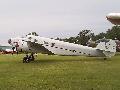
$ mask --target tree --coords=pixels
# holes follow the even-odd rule
[[[103,38],[106,37],[106,33],[102,33],[104,32],[100,33],[99,34],[94,36],[93,40],[95,41]]]
[[[71,43],[79,44],[83,45],[87,45],[88,40],[91,38],[95,37],[94,33],[91,33],[92,30],[83,30],[81,31],[80,31],[78,35],[74,37],[67,38],[63,39],[63,41]]]
[[[120,26],[113,26],[112,29],[108,29],[108,31],[106,33],[106,38],[116,40],[114,39],[120,40]]]
[[[71,43],[75,43],[76,41],[75,37],[71,37],[67,40],[65,40]]]
[[[91,33],[92,30],[83,30],[79,32],[78,37],[75,38],[80,41],[77,41],[82,45],[87,45],[88,40],[93,37],[94,37],[94,33]]]

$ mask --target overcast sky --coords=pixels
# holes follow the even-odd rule
[[[100,32],[105,32],[107,29],[112,27],[112,24],[107,21],[106,19],[106,15],[111,12],[119,12],[120,10],[120,0],[0,0],[0,44],[6,44],[8,39],[12,37],[21,36],[25,35],[30,32],[34,31],[38,33],[40,36],[49,37],[68,37],[77,35],[80,30],[87,29],[91,29],[96,34]]]

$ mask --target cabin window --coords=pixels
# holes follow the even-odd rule
[[[67,50],[69,49],[64,49]]]
[[[73,50],[68,50],[71,51]]]
[[[81,53],[80,51],[79,53]]]
[[[73,52],[76,52],[74,49]]]
[[[109,47],[105,46],[106,49],[109,49],[107,48]]]
[[[38,40],[36,39],[34,39],[34,42],[38,42]]]
[[[50,45],[45,45],[48,46]]]
[[[51,47],[54,47],[55,45],[55,43],[51,43]]]
[[[27,38],[31,40],[33,38],[31,37]]]
[[[64,48],[59,48],[62,49]]]
[[[44,41],[44,44],[48,44],[48,42]]]
[[[54,47],[57,48],[59,47]]]

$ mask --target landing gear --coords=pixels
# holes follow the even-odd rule
[[[35,60],[34,55],[32,52],[30,55],[26,54],[26,55],[23,59],[23,63],[29,63],[30,61],[34,61]]]
[[[104,58],[104,60],[107,60],[107,58]]]

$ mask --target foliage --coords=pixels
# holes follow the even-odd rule
[[[115,39],[120,40],[120,26],[113,26],[112,29],[108,29],[108,31],[106,33],[106,38],[113,39]]]
[[[78,35],[75,37],[71,37],[67,39],[67,38],[63,40],[71,43],[72,43],[84,45],[86,45],[88,41],[91,37],[94,37],[94,33],[91,33],[91,30],[84,30],[80,31]]]
[[[111,39],[116,40],[114,39],[120,40],[120,26],[113,26],[112,28],[107,30],[106,32],[102,32],[96,35],[93,33],[92,34],[92,30],[83,30],[79,32],[77,36],[72,37],[63,39],[57,38],[57,40],[62,40],[66,42],[75,43],[76,44],[87,45],[87,43],[90,38],[94,41],[105,38],[107,39]]]
[[[103,38],[106,37],[106,33],[102,33],[104,32],[100,33],[93,38],[91,38],[95,41]]]
[[[94,41],[104,38],[111,39],[115,40],[114,39],[120,40],[120,26],[113,26],[112,28],[107,30],[106,32],[102,32],[96,35],[91,31],[93,30],[82,30],[77,34],[79,35],[68,38],[62,39],[57,37],[56,40],[64,41],[67,42],[71,43],[80,44],[86,46],[89,40],[90,39]],[[33,35],[37,36],[39,35],[35,32],[31,32],[33,33],[29,33],[28,35]],[[94,43],[92,43],[93,45],[92,44],[93,48],[95,46]]]

